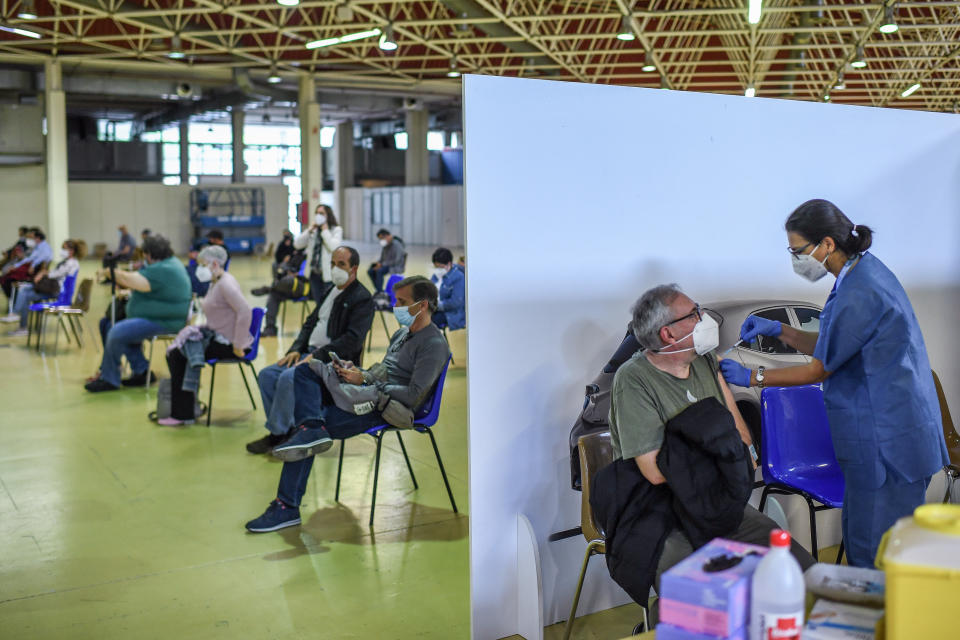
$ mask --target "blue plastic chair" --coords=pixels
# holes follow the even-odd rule
[[[449,358],[441,372],[430,396],[415,413],[413,431],[429,436],[446,488],[453,512],[458,513],[457,508],[443,463],[432,430],[438,419],[441,405],[444,382],[449,365]],[[403,441],[400,433],[401,429],[388,424],[383,424],[367,430],[366,434],[376,439],[376,454],[369,526],[373,527],[380,464],[383,435],[392,431],[396,433],[415,490],[419,488]],[[335,501],[339,503],[340,481],[346,440],[341,439],[335,494]]]
[[[312,291],[310,296],[302,296],[298,298],[287,300],[285,299],[280,301],[280,325],[279,330],[281,334],[285,324],[285,310],[287,302],[295,303],[302,303],[301,307],[300,324],[302,326],[307,315],[307,305],[312,299]],[[305,278],[305,272],[308,260],[304,259],[301,263],[298,273],[298,277]]]
[[[821,387],[817,384],[795,387],[775,387],[762,389],[761,398],[762,422],[761,462],[764,484],[759,509],[762,513],[768,494],[800,495],[807,502],[810,521],[812,552],[814,559],[818,559],[816,512],[843,507],[844,478],[835,455]],[[843,557],[843,546],[841,542],[837,563]]]
[[[36,349],[40,350],[41,342],[46,329],[46,318],[45,309],[58,306],[69,307],[72,303],[78,273],[66,276],[57,299],[35,302],[28,307],[28,327],[27,346],[29,347],[32,335],[36,332],[37,340]]]
[[[384,292],[389,298],[389,307],[385,305],[387,301],[381,296],[374,296],[374,307],[381,320],[388,344],[391,337],[384,315],[388,312],[392,313],[392,309],[397,303],[394,291],[395,285],[405,278],[403,274],[390,274],[384,288]],[[372,327],[367,336],[367,353],[372,349]]]
[[[211,425],[212,405],[214,388],[215,374],[217,364],[236,364],[240,365],[240,371],[254,411],[257,409],[256,404],[244,372],[244,365],[248,366],[253,374],[256,383],[258,380],[257,373],[253,364],[258,354],[260,337],[265,309],[257,307],[253,309],[250,330],[253,340],[249,351],[243,358],[229,357],[231,358],[210,359],[206,361],[211,367],[210,391],[207,405],[207,427]]]

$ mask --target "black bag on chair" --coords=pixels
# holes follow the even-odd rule
[[[51,278],[47,276],[43,276],[38,282],[34,283],[33,288],[36,293],[52,298],[58,296],[61,288],[59,282],[55,279]]]

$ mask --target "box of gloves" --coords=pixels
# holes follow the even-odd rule
[[[660,623],[657,628],[657,637],[678,640],[699,640],[703,638],[745,638],[749,612],[751,577],[760,560],[767,551],[765,547],[716,538],[661,575],[659,606]]]

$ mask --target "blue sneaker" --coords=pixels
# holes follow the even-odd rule
[[[285,528],[301,524],[299,509],[294,507],[289,507],[278,499],[274,499],[270,504],[264,513],[259,517],[246,523],[245,527],[249,531],[255,533],[260,533],[276,531]]]
[[[321,427],[310,428],[304,424],[295,429],[292,435],[272,450],[272,454],[277,458],[285,462],[296,462],[326,451],[332,447],[333,440],[325,429]]]

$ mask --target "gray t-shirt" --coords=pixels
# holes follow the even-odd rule
[[[414,411],[424,402],[438,378],[449,356],[449,348],[441,330],[432,324],[411,335],[408,327],[403,327],[394,334],[388,347],[386,355],[380,364],[386,370],[386,379],[374,382],[380,390]]]
[[[618,369],[613,382],[609,417],[612,447],[617,458],[629,459],[659,449],[662,445],[666,423],[694,403],[709,397],[715,397],[726,407],[717,376],[717,358],[712,354],[698,357],[691,363],[689,376],[685,379],[678,378],[653,366],[642,352],[638,352]]]

